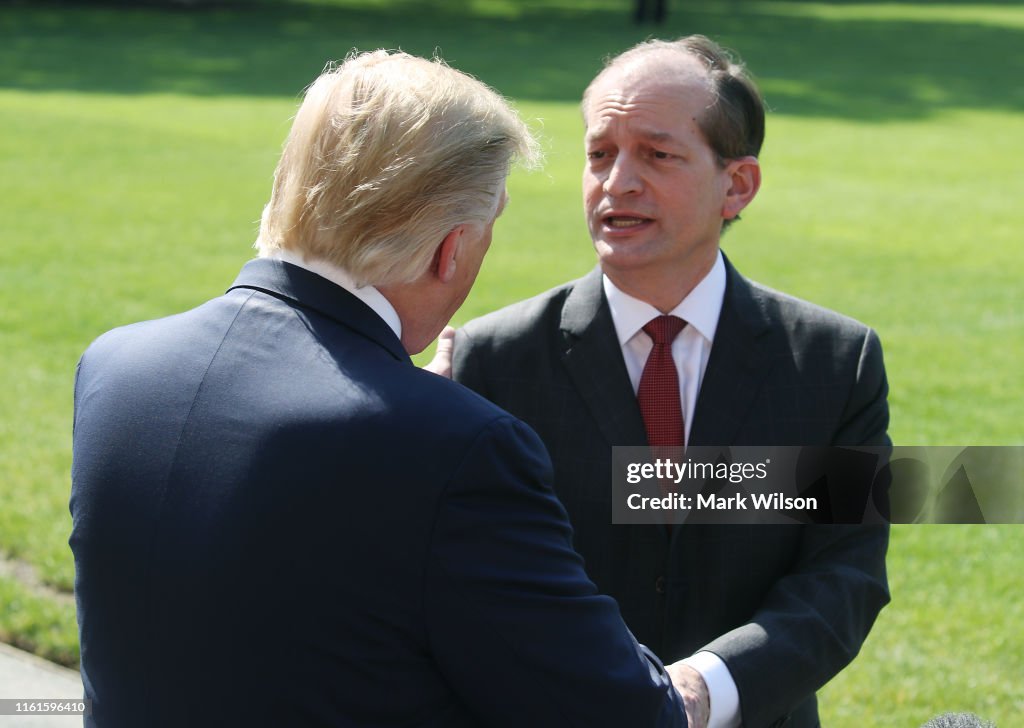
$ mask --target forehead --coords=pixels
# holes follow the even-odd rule
[[[698,120],[714,100],[706,70],[695,58],[678,53],[655,55],[606,69],[590,87],[583,110],[588,136],[603,133],[618,122],[627,122],[631,128],[641,128],[651,132],[679,133],[684,130],[699,131]]]

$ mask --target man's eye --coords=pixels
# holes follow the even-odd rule
[[[594,160],[601,159],[605,157],[605,151],[591,151],[587,153],[588,159]]]
[[[653,156],[658,159],[667,159],[672,156],[670,153],[658,150],[654,150],[652,153]]]

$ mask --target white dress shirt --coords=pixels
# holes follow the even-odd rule
[[[277,250],[270,257],[297,266],[321,276],[341,287],[358,298],[375,312],[394,332],[397,338],[401,341],[402,326],[400,318],[392,305],[377,288],[371,285],[358,286],[352,276],[342,268],[326,261],[318,259],[306,259],[301,253],[285,250]]]
[[[674,339],[671,350],[678,374],[686,441],[688,442],[697,399],[710,354],[724,299],[726,280],[724,261],[720,251],[712,269],[684,299],[669,314],[685,320],[688,324]],[[652,319],[663,314],[657,308],[619,290],[607,276],[603,276],[603,286],[633,391],[637,392],[645,363],[653,347],[653,341],[641,328]],[[738,691],[726,665],[718,656],[710,652],[702,651],[682,661],[702,674],[708,689],[711,707],[708,728],[736,728],[740,723]]]

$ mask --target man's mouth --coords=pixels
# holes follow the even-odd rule
[[[613,215],[603,218],[604,223],[609,227],[617,229],[624,229],[638,226],[650,221],[650,219],[636,216],[626,216]]]

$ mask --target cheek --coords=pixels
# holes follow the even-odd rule
[[[601,199],[601,185],[592,174],[585,172],[583,176],[582,185],[582,192],[584,208],[588,210],[592,209]]]

